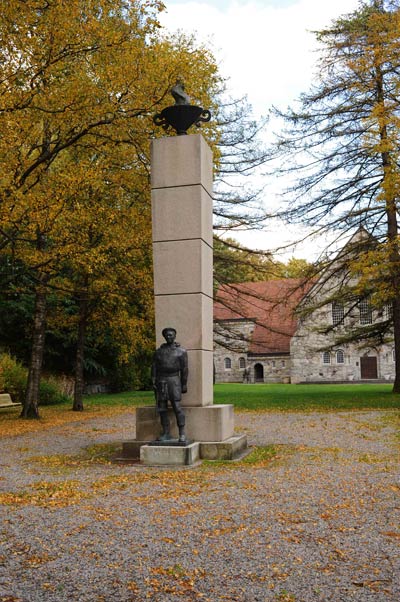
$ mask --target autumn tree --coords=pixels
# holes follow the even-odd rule
[[[78,309],[70,318],[70,327],[77,333],[72,337],[76,340],[74,410],[83,410],[84,371],[86,336],[87,331],[96,331],[97,347],[105,343],[105,338],[111,335],[117,361],[123,361],[139,347],[145,346],[143,338],[153,313],[150,244],[151,239],[148,194],[147,190],[139,191],[138,186],[143,179],[134,167],[129,170],[126,161],[122,187],[120,180],[121,168],[118,164],[119,152],[111,154],[112,162],[110,166],[108,155],[96,158],[94,171],[103,171],[105,178],[97,178],[87,172],[68,214],[64,213],[63,218],[68,224],[68,230],[73,242],[73,251],[64,262],[64,270],[59,279],[58,288],[74,299]],[[61,324],[66,321],[61,314]]]
[[[22,416],[38,417],[38,395],[46,328],[48,291],[58,288],[76,296],[80,307],[77,365],[82,365],[83,325],[88,324],[88,307],[99,320],[98,308],[108,305],[97,301],[116,297],[116,269],[111,257],[131,258],[142,275],[142,263],[134,260],[135,237],[143,235],[149,245],[149,205],[146,193],[149,171],[149,137],[161,135],[150,122],[153,113],[172,101],[166,95],[178,76],[183,76],[194,101],[212,110],[215,122],[204,127],[203,133],[213,148],[219,182],[215,202],[217,227],[242,227],[261,220],[262,211],[254,211],[258,194],[226,185],[229,177],[247,174],[263,162],[265,155],[257,137],[263,125],[252,120],[244,101],[219,102],[224,89],[214,58],[207,48],[196,45],[193,37],[160,35],[156,17],[163,5],[156,0],[148,2],[115,0],[27,1],[14,0],[0,9],[1,60],[0,115],[0,249],[22,265],[35,300],[29,382]],[[123,235],[124,224],[132,226],[127,237]],[[77,369],[79,389],[82,384],[81,368]],[[141,217],[133,224],[131,219],[135,212]],[[140,277],[135,281],[145,283],[147,278]]]
[[[158,2],[99,0],[95,2],[84,0],[41,2],[36,1],[20,2],[16,0],[2,7],[0,14],[2,66],[0,97],[1,158],[0,163],[0,247],[26,266],[35,295],[34,323],[28,389],[22,416],[38,416],[38,388],[42,362],[46,320],[47,292],[67,269],[74,269],[74,283],[85,323],[85,297],[94,274],[101,274],[101,265],[109,267],[112,263],[103,258],[122,255],[123,239],[132,250],[139,229],[150,241],[149,204],[144,193],[149,171],[149,137],[155,133],[150,118],[178,76],[182,74],[195,82],[199,100],[207,107],[219,81],[215,64],[207,50],[194,48],[192,40],[173,41],[158,34],[157,12],[163,6]],[[124,237],[124,228],[133,224],[126,216],[133,206],[140,218]],[[94,224],[96,218],[103,218],[101,236]],[[84,257],[85,268],[79,272],[77,257]]]
[[[266,280],[273,277],[275,265],[270,256],[267,256],[263,253],[241,247],[235,239],[231,238],[220,239],[216,237],[214,240],[214,288],[217,289],[221,284],[237,282],[256,281]]]
[[[74,296],[78,300],[77,349],[75,365],[75,382],[74,409],[82,409],[84,346],[86,328],[96,330],[99,343],[105,338],[95,324],[108,324],[103,330],[104,335],[112,337],[117,361],[122,365],[128,365],[139,349],[144,358],[148,348],[153,346],[153,306],[151,262],[151,223],[149,178],[150,166],[150,137],[154,135],[152,119],[132,123],[127,129],[115,129],[103,134],[101,145],[90,153],[90,160],[86,161],[87,145],[74,149],[79,155],[77,170],[83,172],[70,214],[64,213],[63,222],[68,223],[68,231],[75,242],[73,255],[69,260]],[[213,59],[205,49],[196,47],[192,38],[180,37],[176,38],[161,37],[153,41],[152,52],[157,60],[152,64],[150,77],[154,87],[168,90],[179,74],[196,89],[198,101],[208,106],[212,101],[212,94],[219,80]]]
[[[277,263],[277,277],[282,278],[296,278],[308,280],[311,278],[315,277],[316,269],[313,263],[301,258],[292,257],[285,262],[279,261]]]
[[[112,128],[118,128],[129,120],[145,115],[158,100],[150,81],[150,88],[136,85],[145,67],[143,57],[153,32],[157,29],[156,14],[159,7],[158,3],[71,0],[67,2],[60,0],[44,3],[33,0],[28,2],[11,2],[1,6],[0,23],[2,43],[0,105],[1,148],[0,173],[1,193],[0,246],[7,247],[30,268],[35,289],[35,302],[32,349],[26,400],[22,415],[38,417],[38,391],[43,352],[46,317],[46,290],[58,269],[62,254],[54,229],[65,226],[60,218],[64,208],[71,201],[77,188],[76,167],[68,154],[69,150],[80,145],[96,146],[95,141]]]
[[[293,257],[286,262],[280,261],[274,258],[270,253],[246,248],[242,246],[234,239],[229,237],[223,239],[216,237],[214,239],[214,290],[223,284],[264,281],[273,279],[292,278],[308,278],[312,276],[313,272],[313,265],[306,260]]]
[[[284,120],[285,126],[274,149],[274,174],[280,173],[294,184],[287,191],[289,205],[279,212],[280,218],[308,226],[313,233],[327,233],[342,241],[362,227],[372,235],[358,239],[356,251],[351,244],[347,256],[326,254],[324,268],[340,264],[346,275],[337,294],[342,301],[369,298],[378,307],[393,306],[392,318],[381,322],[379,328],[354,332],[354,339],[368,337],[376,343],[393,334],[396,353],[396,375],[394,391],[400,392],[400,262],[398,230],[398,208],[400,184],[399,156],[400,118],[399,105],[400,79],[400,6],[397,1],[363,0],[358,10],[332,22],[331,26],[316,33],[321,49],[318,74],[311,90],[302,95],[297,106],[286,111],[274,110],[275,116]]]

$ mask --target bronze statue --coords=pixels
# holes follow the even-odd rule
[[[190,98],[186,92],[184,83],[182,79],[178,77],[175,84],[171,89],[171,94],[175,101],[175,105],[190,105]]]
[[[179,442],[186,443],[185,426],[185,415],[181,406],[181,401],[182,393],[187,393],[188,363],[188,359],[186,350],[175,342],[176,332],[174,328],[169,327],[162,330],[162,334],[166,341],[156,351],[154,355],[152,367],[152,381],[156,399],[157,407],[160,417],[162,432],[158,440],[163,441],[171,440],[169,419],[168,418],[168,401],[170,402],[175,415],[179,432]]]

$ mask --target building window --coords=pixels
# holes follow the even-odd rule
[[[372,310],[368,299],[361,299],[358,304],[360,315],[360,324],[364,325],[371,324],[372,324]]]
[[[392,319],[393,315],[393,307],[392,303],[388,303],[390,304],[386,304],[384,307],[383,315],[385,320],[389,320]]]
[[[345,362],[344,351],[340,349],[336,351],[336,363],[339,364],[344,364]]]
[[[325,364],[330,364],[331,362],[331,357],[330,352],[327,351],[323,353],[323,357],[322,357],[324,365]]]
[[[282,368],[285,367],[286,363],[285,360],[282,360],[281,365]]]
[[[239,357],[239,368],[241,369],[245,369],[246,366],[246,362],[245,358],[241,357],[240,359]]]
[[[275,368],[276,364],[275,360],[273,360],[272,363],[272,367]]]
[[[336,302],[332,302],[332,323],[333,325],[337,325],[343,323],[344,319],[344,305],[340,303]]]
[[[224,364],[225,370],[230,370],[232,366],[232,363],[230,358],[225,358],[224,360]]]
[[[392,359],[394,363],[395,360],[395,348],[393,348],[392,351]]]

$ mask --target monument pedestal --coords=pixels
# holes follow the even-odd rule
[[[233,405],[212,405],[203,407],[189,406],[183,408],[185,413],[186,421],[185,431],[187,439],[200,442],[215,441],[223,441],[233,436],[234,432],[234,422]],[[161,433],[160,418],[155,406],[148,406],[136,408],[136,440],[147,441],[156,440]],[[178,438],[178,430],[176,424],[176,419],[172,409],[169,409],[168,414],[171,430],[170,430],[172,438]]]
[[[192,465],[198,462],[200,458],[200,444],[195,442],[185,446],[170,446],[164,445],[160,446],[154,445],[143,445],[140,449],[140,460],[142,464],[153,466],[177,466]]]
[[[161,332],[166,328],[173,328],[177,334],[177,340],[187,352],[189,370],[187,388],[181,402],[186,418],[185,432],[187,439],[196,443],[185,447],[146,445],[158,438],[161,432],[160,417],[155,406],[136,409],[136,440],[123,443],[123,458],[140,458],[144,464],[186,465],[196,462],[203,457],[209,459],[234,459],[247,445],[245,436],[234,437],[233,405],[213,405],[213,201],[212,197],[213,169],[212,153],[201,134],[156,139],[152,141],[151,175],[153,248],[156,343],[158,348],[163,341]],[[169,415],[172,437],[178,437],[175,416],[171,408]]]
[[[234,436],[234,418],[233,405],[210,405],[201,407],[191,406],[184,407],[186,422],[185,432],[188,439],[200,444],[198,459],[223,460],[231,460],[241,455],[247,447],[247,439],[245,435]],[[159,415],[155,406],[148,406],[136,408],[136,440],[123,442],[122,455],[123,459],[142,459],[141,448],[156,440],[160,436],[161,429]],[[170,430],[172,438],[178,438],[178,432],[175,416],[171,408],[168,412],[170,424]],[[146,463],[150,462],[150,457],[155,457],[156,453],[145,451]],[[174,457],[174,453],[171,451],[163,455],[171,459]],[[175,455],[178,459],[182,456],[182,452],[177,451]],[[189,462],[180,462],[176,460],[173,464],[186,464]]]

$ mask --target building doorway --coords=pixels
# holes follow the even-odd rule
[[[377,357],[373,356],[371,357],[367,356],[365,357],[361,357],[360,359],[361,375],[361,379],[378,379],[377,361]]]
[[[254,365],[254,381],[257,382],[264,382],[264,368],[262,364],[258,363]]]

